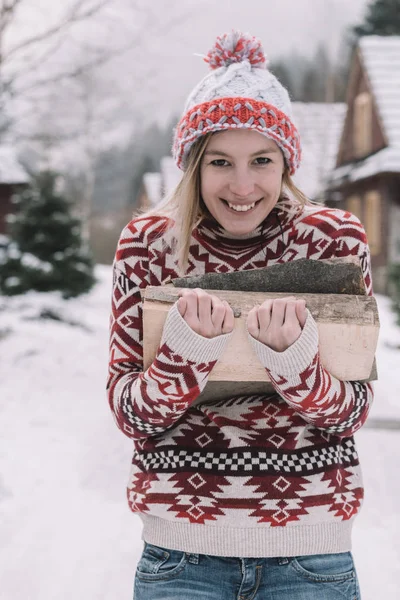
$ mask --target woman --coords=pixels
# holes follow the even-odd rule
[[[141,288],[161,284],[182,274],[222,273],[259,268],[301,258],[323,259],[359,255],[368,295],[372,293],[369,251],[363,225],[350,213],[313,204],[294,186],[291,177],[300,163],[300,138],[292,121],[289,94],[266,68],[261,44],[252,37],[235,32],[219,38],[206,58],[212,70],[191,93],[175,135],[174,156],[184,173],[177,190],[156,209],[132,220],[121,234],[114,264],[109,391],[110,405],[119,428],[136,443],[127,494],[130,508],[142,518],[144,547],[135,578],[135,600],[234,599],[286,600],[360,598],[351,550],[351,529],[363,498],[362,478],[353,436],[365,421],[372,401],[372,387],[369,383],[341,382],[326,372],[319,360],[317,327],[303,300],[290,297],[262,303],[248,312],[247,333],[257,356],[271,378],[275,393],[232,397],[205,403],[197,400],[234,330],[233,311],[227,303],[201,289],[183,291],[168,313],[157,355],[151,366],[143,372]]]

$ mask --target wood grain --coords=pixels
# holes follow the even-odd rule
[[[379,331],[379,319],[376,301],[374,296],[338,294],[290,294],[296,297],[305,299],[307,307],[316,321],[319,333],[321,362],[332,375],[343,381],[360,380],[366,381],[377,377],[373,367]],[[288,297],[286,293],[246,292],[214,290],[207,291],[228,302],[234,310],[236,316],[234,333],[230,342],[211,373],[208,380],[224,382],[269,382],[268,375],[258,360],[248,339],[245,324],[248,312],[255,304],[260,304],[268,298]],[[144,368],[146,369],[153,361],[160,343],[164,323],[170,307],[179,297],[180,289],[168,286],[150,286],[142,290],[144,335]]]

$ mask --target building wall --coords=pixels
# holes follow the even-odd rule
[[[394,214],[400,220],[400,202],[397,201],[398,210],[394,209],[395,201],[394,191],[398,188],[400,181],[396,184],[392,175],[382,175],[345,185],[340,189],[341,197],[340,202],[326,201],[327,206],[340,208],[344,210],[348,210],[359,217],[365,228],[371,251],[371,263],[373,275],[373,286],[376,293],[388,294],[387,270],[393,254],[393,247],[400,247],[400,229],[396,231],[397,227],[394,222]],[[375,191],[379,196],[379,201],[372,206],[368,204],[368,195]],[[378,239],[375,238],[378,233]]]
[[[12,186],[4,184],[0,184],[0,234],[7,234],[7,225],[5,219],[7,215],[13,212],[13,207],[11,201],[13,190]]]
[[[338,155],[337,166],[351,162],[360,158],[357,154],[355,147],[354,133],[355,100],[358,95],[364,92],[370,93],[372,98],[371,130],[371,146],[369,154],[374,153],[383,148],[387,145],[384,136],[374,97],[371,92],[367,76],[362,66],[359,55],[356,54],[354,60],[347,101],[348,106]]]

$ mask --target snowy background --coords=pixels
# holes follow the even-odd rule
[[[142,550],[140,519],[127,508],[125,490],[131,457],[131,442],[116,428],[106,400],[105,385],[107,366],[108,327],[111,287],[111,267],[98,266],[96,272],[99,282],[91,293],[78,299],[63,301],[58,294],[28,294],[21,298],[0,298],[0,377],[1,385],[0,423],[0,595],[2,600],[89,600],[131,600],[136,563]],[[398,600],[400,587],[400,533],[399,508],[400,483],[397,453],[400,447],[400,328],[396,326],[387,297],[377,296],[381,322],[380,342],[377,356],[379,380],[375,385],[376,397],[368,423],[356,436],[364,474],[366,496],[363,509],[355,524],[353,551],[360,578],[363,600]]]

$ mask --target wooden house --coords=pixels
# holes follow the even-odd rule
[[[332,172],[326,190],[326,204],[347,210],[358,216],[365,227],[370,247],[375,292],[389,293],[388,268],[390,264],[400,262],[400,36],[368,36],[362,38],[353,56],[347,92],[347,110],[337,156],[336,167]]]
[[[29,175],[18,161],[17,156],[13,148],[5,146],[0,146],[0,234],[5,234],[7,230],[6,216],[14,211],[11,199],[13,194],[22,186],[29,182]]]

